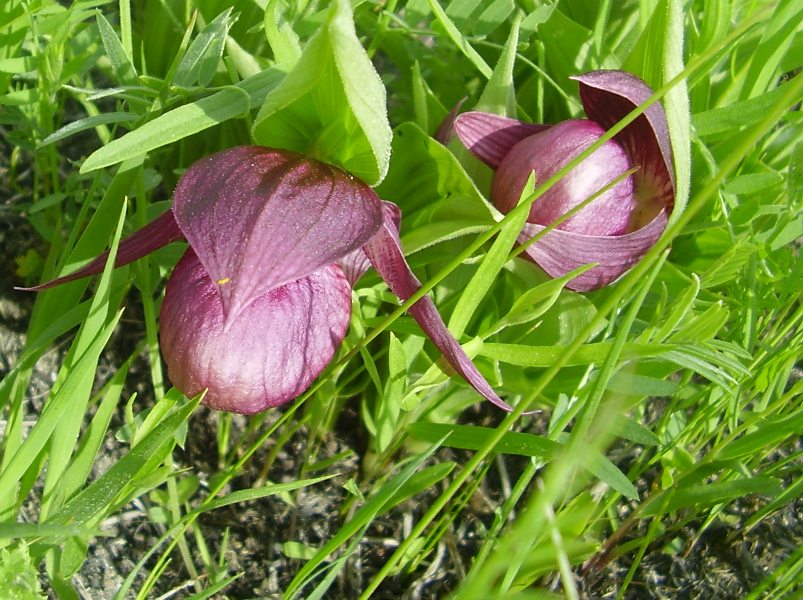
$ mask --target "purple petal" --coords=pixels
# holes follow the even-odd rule
[[[115,267],[119,267],[130,263],[172,242],[183,239],[183,236],[176,223],[172,211],[168,210],[152,222],[120,241],[115,261]],[[72,273],[30,288],[14,288],[24,291],[40,291],[81,278],[99,273],[103,270],[110,252],[105,251],[86,265]]]
[[[347,279],[352,286],[367,271],[371,264],[367,254],[363,248],[358,248],[336,262],[342,269]],[[385,201],[381,201],[385,222],[390,222],[398,233],[401,219],[401,212],[397,205],[393,203]]]
[[[350,287],[338,266],[330,265],[259,296],[242,309],[236,316],[226,319],[217,288],[190,247],[179,262],[168,281],[160,316],[160,343],[171,382],[189,397],[208,389],[202,403],[214,409],[246,414],[256,413],[289,401],[301,394],[327,365],[344,338],[349,324],[351,305]]]
[[[532,124],[489,113],[473,111],[464,113],[458,116],[454,124],[454,129],[463,144],[467,148],[479,159],[495,170],[503,158],[518,142],[534,134],[549,129],[549,125]]]
[[[454,133],[454,124],[457,116],[461,108],[467,99],[467,97],[464,97],[456,103],[443,120],[437,129],[433,137],[435,140],[444,145],[448,144]]]
[[[549,232],[525,250],[526,255],[541,267],[550,277],[557,278],[585,264],[598,263],[598,265],[571,280],[566,287],[573,290],[583,292],[593,290],[607,285],[615,280],[634,265],[655,243],[661,235],[666,226],[668,219],[667,211],[662,211],[649,224],[634,232],[619,236],[592,236],[554,229]],[[526,223],[519,238],[519,242],[524,243],[545,228],[541,225]]]
[[[361,246],[374,234],[383,219],[379,199],[370,187],[336,168],[292,152],[255,146],[242,146],[217,153],[194,163],[180,180],[174,195],[174,213],[182,231],[219,290],[226,315],[233,318],[251,301],[272,289],[309,274],[332,263]]]
[[[599,139],[606,132],[598,123],[585,120],[571,120],[559,123],[545,131],[528,137],[517,144],[501,163],[494,176],[492,187],[492,197],[495,206],[504,213],[510,212],[516,206],[532,171],[537,182],[545,182]],[[622,148],[614,140],[610,140],[561,179],[532,204],[528,221],[535,224],[548,225],[598,192],[630,168],[630,163]],[[620,235],[627,232],[637,200],[634,196],[632,178],[628,176],[600,194],[585,206],[558,225],[559,229],[589,235]]]
[[[512,407],[501,399],[482,375],[447,328],[430,297],[425,295],[408,309],[427,336],[433,341],[453,368],[480,394],[497,406],[507,411],[511,411]],[[397,227],[385,220],[378,231],[364,247],[366,253],[374,267],[395,294],[404,302],[421,287],[421,283],[412,272],[402,252]]]
[[[648,202],[634,218],[634,224],[638,227],[648,224],[663,208],[671,212],[674,202],[674,177],[671,146],[665,112],[660,103],[654,103],[641,115],[615,137],[626,151],[633,165],[641,168],[633,175],[637,196],[644,202]],[[653,92],[647,84],[637,77],[627,72],[602,70],[588,73],[573,78],[580,82],[580,96],[588,117],[608,129],[651,96]]]

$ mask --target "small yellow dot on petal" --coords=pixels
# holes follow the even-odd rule
[[[217,283],[219,285],[223,285],[228,283],[232,280],[228,277],[224,277],[224,278],[217,280],[216,284]]]

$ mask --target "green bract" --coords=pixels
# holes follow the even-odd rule
[[[339,0],[332,5],[327,20],[315,36],[311,38],[298,61],[282,82],[268,94],[251,130],[255,141],[260,144],[304,153],[325,162],[335,164],[371,185],[376,185],[385,177],[388,167],[392,134],[387,118],[385,88],[356,36],[350,6],[347,0]]]

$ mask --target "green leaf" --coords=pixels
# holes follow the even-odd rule
[[[582,466],[602,482],[626,497],[632,499],[637,500],[639,496],[635,487],[629,480],[625,474],[605,456],[595,450],[587,450],[587,455],[582,462]]]
[[[776,88],[759,96],[697,113],[692,118],[692,122],[695,132],[698,136],[706,136],[731,131],[737,131],[743,127],[748,127],[758,122],[766,116],[767,112],[778,99],[785,94],[791,82],[787,81]]]
[[[492,73],[474,110],[495,113],[513,118],[517,117],[514,81],[513,77],[521,18],[517,16],[512,24],[509,36],[503,48],[502,53]],[[525,189],[533,189],[534,187],[525,186]]]
[[[479,53],[474,49],[455,24],[440,5],[437,0],[428,0],[431,9],[440,23],[444,28],[448,35],[457,46],[483,76],[488,80],[492,75],[492,70]]]
[[[335,164],[371,185],[376,185],[385,177],[388,167],[392,134],[387,117],[386,90],[357,37],[348,0],[337,0],[332,6],[322,27],[308,43],[294,68],[266,98],[254,123],[252,133],[257,143],[304,153],[326,162]]]
[[[105,50],[108,57],[111,62],[114,73],[119,83],[127,85],[139,85],[138,76],[136,71],[120,40],[112,27],[103,15],[97,11],[96,18],[98,27]]]
[[[409,425],[407,429],[411,436],[431,442],[446,438],[442,445],[447,447],[471,450],[480,450],[496,432],[493,428],[457,425],[438,423],[416,422]],[[498,453],[542,458],[550,461],[554,453],[560,446],[557,442],[544,437],[526,433],[514,432],[506,432],[494,449]]]
[[[126,123],[134,121],[138,119],[137,114],[126,112],[112,112],[88,117],[71,122],[45,138],[38,146],[39,149],[67,138],[80,132],[103,125],[118,123]]]
[[[81,167],[80,172],[85,173],[143,155],[155,149],[172,143],[246,113],[250,110],[251,106],[261,103],[267,94],[281,79],[284,73],[275,69],[268,69],[233,86],[228,87],[210,96],[167,112],[129,133],[94,152],[86,159]]]
[[[277,63],[288,70],[296,64],[302,53],[298,37],[284,16],[288,9],[286,2],[282,0],[269,0],[266,6],[263,20],[266,37],[270,45]]]
[[[174,85],[189,87],[197,83],[202,86],[208,85],[214,76],[216,72],[222,56],[227,34],[230,28],[236,21],[236,16],[232,18],[232,8],[229,7],[208,24],[192,42],[177,68],[173,80]]]
[[[662,494],[646,505],[641,512],[641,516],[656,516],[681,509],[694,507],[698,509],[703,509],[751,494],[756,494],[772,497],[781,493],[782,489],[780,479],[768,477],[755,477],[725,481],[671,489],[668,502]]]

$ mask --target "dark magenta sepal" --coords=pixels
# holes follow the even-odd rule
[[[633,165],[640,168],[634,174],[635,193],[641,206],[639,213],[635,215],[633,226],[637,228],[647,224],[664,208],[671,213],[674,203],[674,176],[671,144],[665,111],[660,102],[656,102],[615,137],[628,155]],[[579,82],[580,97],[588,118],[609,129],[652,95],[653,91],[644,81],[632,74],[623,71],[599,70],[572,77]]]
[[[115,261],[115,267],[120,267],[135,261],[168,244],[184,238],[176,223],[172,211],[168,210],[153,221],[120,241]],[[102,272],[110,254],[106,250],[83,267],[67,275],[62,276],[39,285],[27,288],[14,288],[23,291],[42,291],[75,280]]]
[[[455,119],[453,127],[455,132],[465,147],[471,151],[476,157],[495,170],[502,160],[517,143],[534,134],[549,129],[549,125],[532,124],[490,113],[471,111],[460,115]]]
[[[424,332],[435,344],[452,367],[481,395],[503,410],[511,411],[512,407],[500,398],[476,367],[446,326],[430,296],[424,296],[410,307],[409,311]],[[374,267],[394,294],[404,301],[414,294],[422,285],[411,271],[402,251],[397,227],[386,219],[378,231],[364,247],[365,252]]]
[[[566,284],[567,288],[576,291],[586,292],[608,285],[618,278],[639,261],[661,236],[668,222],[668,211],[662,211],[647,225],[633,232],[618,236],[593,236],[555,229],[551,230],[523,251],[549,275],[554,278],[558,278],[583,265],[593,263],[598,265],[576,277]],[[523,228],[519,238],[519,243],[525,243],[534,236],[544,230],[544,226],[528,223]]]

